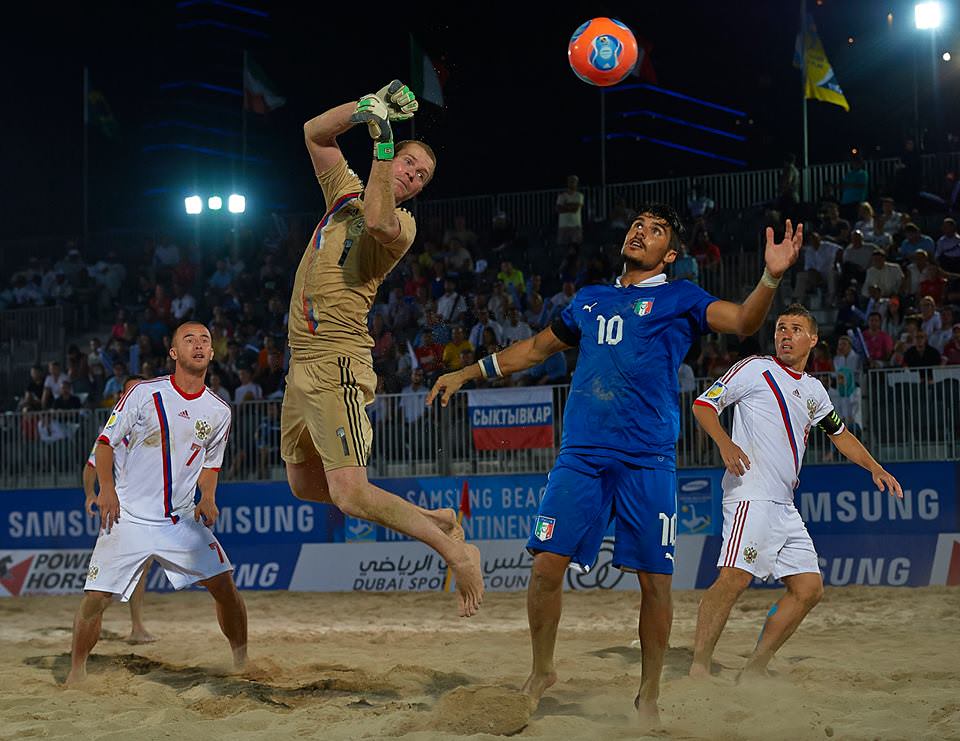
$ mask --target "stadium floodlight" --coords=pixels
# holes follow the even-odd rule
[[[942,61],[947,62],[951,61],[952,57],[952,56],[950,52],[944,52],[942,55]]]
[[[187,215],[197,215],[201,213],[203,209],[203,203],[201,197],[197,195],[192,195],[184,199],[184,204]]]
[[[918,30],[935,30],[941,26],[943,19],[943,10],[940,2],[923,2],[915,5],[915,25]]]
[[[230,213],[239,214],[245,212],[245,196],[238,194],[231,194],[228,198],[228,209]]]
[[[221,209],[223,205],[222,197],[215,195],[209,197],[207,203],[208,209],[213,211],[217,211]]]

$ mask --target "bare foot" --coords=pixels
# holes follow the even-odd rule
[[[128,644],[143,644],[155,642],[157,638],[151,634],[144,628],[133,629],[128,637],[125,639]]]
[[[72,668],[65,680],[63,686],[66,687],[73,687],[83,682],[87,677],[86,667],[81,667],[79,668]]]
[[[660,725],[659,711],[656,700],[643,699],[638,695],[635,699],[634,703],[639,721],[644,728],[653,728]]]
[[[690,678],[701,679],[709,678],[711,675],[709,668],[701,663],[694,662],[691,666],[688,674]]]
[[[237,671],[243,671],[247,665],[247,649],[246,644],[232,649],[234,664],[234,669]]]
[[[455,510],[448,508],[434,510],[424,510],[428,517],[449,537],[455,541],[463,542],[465,540],[463,527],[457,522],[457,515]]]
[[[452,570],[455,578],[459,604],[459,613],[461,617],[470,617],[477,612],[483,599],[484,587],[481,565],[481,557],[479,549],[475,546],[470,544],[463,544],[461,557],[450,562],[449,566]]]
[[[545,691],[555,684],[557,680],[557,675],[554,670],[544,674],[533,673],[532,672],[521,689],[522,693],[527,695],[530,699],[531,705],[531,710],[536,710],[539,704],[541,698]]]

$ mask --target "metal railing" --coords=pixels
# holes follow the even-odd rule
[[[605,194],[600,186],[582,186],[585,203],[584,215],[603,220],[607,214],[596,212],[604,202],[609,208],[621,197],[630,206],[653,201],[668,203],[683,210],[693,185],[697,183],[715,201],[717,208],[738,210],[771,202],[777,197],[780,168],[693,176],[613,184],[607,184]],[[555,189],[418,200],[416,204],[417,218],[423,220],[437,218],[445,225],[452,224],[455,216],[463,216],[472,229],[488,229],[495,213],[503,210],[518,229],[542,229],[556,224],[555,206],[559,189]],[[849,168],[848,162],[809,165],[805,174],[808,185],[807,201],[817,201],[828,184],[838,185]],[[936,187],[946,170],[960,170],[960,151],[921,156],[923,181]],[[892,187],[894,174],[901,165],[899,157],[864,161],[872,191],[879,193]]]
[[[368,409],[375,434],[368,471],[370,477],[395,477],[549,472],[558,451],[569,386],[553,386],[553,445],[547,448],[520,450],[478,450],[474,447],[465,394],[456,394],[446,409],[424,406],[425,392],[381,395]],[[863,373],[855,386],[846,386],[847,375],[836,373],[822,374],[820,379],[830,392],[838,412],[880,462],[960,459],[960,365],[933,368],[875,370]],[[0,416],[0,488],[13,489],[78,486],[83,464],[110,410],[7,414]],[[283,480],[286,474],[280,456],[280,401],[235,403],[232,432],[221,475],[222,481]],[[712,442],[699,428],[692,415],[692,402],[714,379],[701,378],[693,391],[681,394],[681,431],[677,449],[678,467],[716,467],[721,461]],[[810,431],[805,464],[844,462],[824,434]]]
[[[11,309],[0,311],[0,389],[8,389],[27,378],[30,366],[47,358],[61,359],[66,346],[66,332],[64,306]]]

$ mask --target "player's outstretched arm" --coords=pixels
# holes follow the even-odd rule
[[[466,383],[483,378],[502,377],[519,371],[528,369],[543,362],[553,354],[570,348],[571,346],[558,339],[552,328],[548,327],[532,337],[512,344],[504,350],[481,359],[479,362],[457,371],[440,376],[427,396],[425,402],[429,406],[438,395],[442,406],[446,407],[452,395]]]
[[[200,501],[195,505],[194,517],[196,522],[202,520],[204,525],[212,527],[218,517],[219,513],[215,500],[216,491],[219,474],[215,468],[203,468],[197,481],[201,494]]]
[[[901,486],[895,477],[885,470],[872,456],[859,440],[847,429],[835,435],[830,435],[830,439],[837,449],[849,460],[870,472],[874,482],[879,491],[888,491],[892,495],[902,498],[903,494]]]
[[[322,174],[337,164],[343,157],[336,140],[338,136],[356,125],[350,120],[356,109],[357,105],[356,100],[332,108],[308,121],[304,125],[304,133],[305,141],[316,175]]]
[[[713,407],[705,403],[694,403],[693,408],[693,413],[699,425],[713,440],[717,446],[726,469],[731,475],[741,476],[752,466],[749,458],[743,450],[735,444],[719,421],[719,416]]]
[[[759,330],[770,309],[775,293],[784,274],[796,261],[803,243],[803,227],[800,223],[794,232],[791,221],[787,219],[785,228],[784,239],[779,243],[775,242],[773,229],[768,227],[766,231],[765,270],[758,284],[742,304],[719,300],[711,303],[707,309],[707,320],[711,329],[717,332],[744,335],[751,335]]]

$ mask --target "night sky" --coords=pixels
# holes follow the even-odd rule
[[[438,176],[429,193],[436,196],[561,187],[565,174],[576,171],[586,185],[599,182],[599,92],[575,78],[566,62],[566,46],[571,32],[588,16],[618,16],[653,46],[652,59],[660,86],[744,112],[741,118],[646,91],[608,95],[609,130],[633,130],[746,161],[748,168],[777,167],[784,152],[801,150],[800,79],[791,62],[799,18],[799,0],[746,0],[720,3],[677,0],[669,3],[594,3],[585,11],[550,8],[540,16],[487,2],[484,14],[428,13],[395,5],[388,11],[330,15],[322,5],[262,4],[270,39],[249,46],[289,103],[251,126],[254,145],[271,163],[248,171],[246,189],[272,208],[316,209],[319,197],[302,142],[302,122],[326,108],[373,91],[394,77],[409,78],[408,33],[414,33],[423,48],[449,70],[444,110],[423,103],[416,134],[431,143],[439,154]],[[81,86],[83,64],[113,109],[121,133],[114,141],[90,134],[94,229],[130,224],[131,206],[152,183],[141,150],[152,134],[143,127],[157,117],[157,86],[189,69],[197,79],[221,76],[232,64],[239,88],[238,55],[217,68],[176,29],[175,3],[101,3],[44,8],[4,22],[3,58],[7,79],[1,164],[6,177],[2,239],[79,231],[82,159]],[[912,2],[865,0],[809,0],[827,53],[853,110],[848,114],[837,107],[810,103],[811,161],[843,160],[855,146],[870,157],[896,154],[913,116],[913,54],[918,51],[921,114],[931,111],[931,50],[929,36],[913,30]],[[619,140],[608,144],[608,182],[629,181],[738,169],[735,165],[647,143]],[[960,12],[955,8],[936,44],[941,105],[948,127],[957,130],[960,92]],[[641,118],[624,120],[619,113],[640,108],[747,137],[745,143]],[[343,137],[345,154],[364,173],[369,151],[368,138],[359,129]],[[949,48],[955,60],[940,63],[939,54]],[[240,128],[239,100],[234,127]]]

